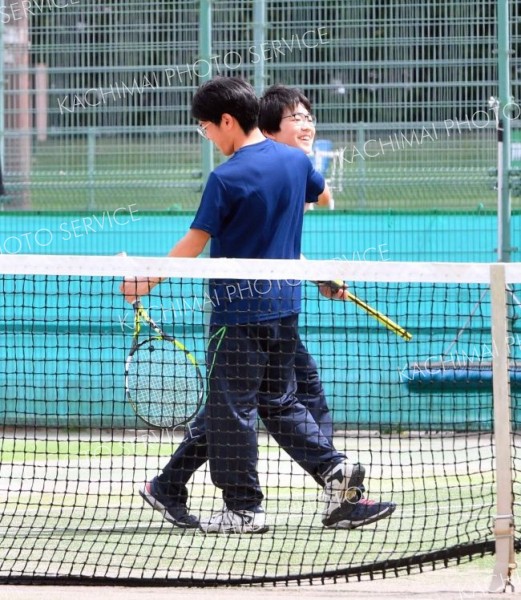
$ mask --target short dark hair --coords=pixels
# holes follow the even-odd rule
[[[226,77],[220,76],[207,81],[198,88],[192,100],[192,116],[201,121],[209,121],[219,126],[223,113],[228,113],[236,119],[244,132],[248,133],[258,126],[259,101],[253,88],[249,83],[239,77]]]
[[[260,100],[259,127],[262,131],[266,131],[269,133],[277,133],[280,129],[280,125],[283,114],[287,108],[294,109],[300,104],[304,106],[308,112],[311,112],[311,104],[308,98],[299,89],[278,84],[272,86],[266,90]]]

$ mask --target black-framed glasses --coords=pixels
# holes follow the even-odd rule
[[[196,129],[199,134],[203,139],[208,140],[208,136],[206,130],[208,126],[208,124],[204,126],[202,125],[198,125]]]
[[[317,122],[316,116],[312,114],[300,112],[296,112],[285,117],[282,117],[282,119],[286,119],[291,118],[294,123],[301,124],[311,124],[315,126]]]

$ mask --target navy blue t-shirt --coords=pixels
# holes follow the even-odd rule
[[[316,202],[325,187],[324,177],[313,169],[311,162],[302,150],[268,140],[239,149],[229,160],[218,167],[210,175],[191,228],[203,230],[212,235],[210,256],[215,258],[300,259],[304,202]],[[211,323],[222,324],[248,323],[280,318],[300,311],[300,285],[298,281],[264,281],[251,280],[210,280],[210,297],[213,306]]]

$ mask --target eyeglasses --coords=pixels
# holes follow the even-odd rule
[[[301,125],[305,123],[307,124],[311,124],[315,126],[317,121],[316,116],[308,113],[297,112],[282,118],[283,119],[291,118],[293,122]]]
[[[203,139],[208,140],[208,136],[206,130],[209,124],[205,125],[207,126],[198,125],[196,129],[199,134]]]

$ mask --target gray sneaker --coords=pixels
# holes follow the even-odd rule
[[[349,518],[362,496],[361,486],[365,475],[365,470],[363,466],[357,463],[353,465],[345,461],[336,464],[323,474],[324,488],[323,495],[325,502],[322,518],[322,522],[324,526],[330,527],[339,522]]]
[[[257,512],[245,510],[232,510],[225,507],[219,512],[214,514],[208,519],[200,519],[200,529],[205,533],[256,534],[265,533],[269,528],[266,524],[266,518],[265,513],[262,509]]]

